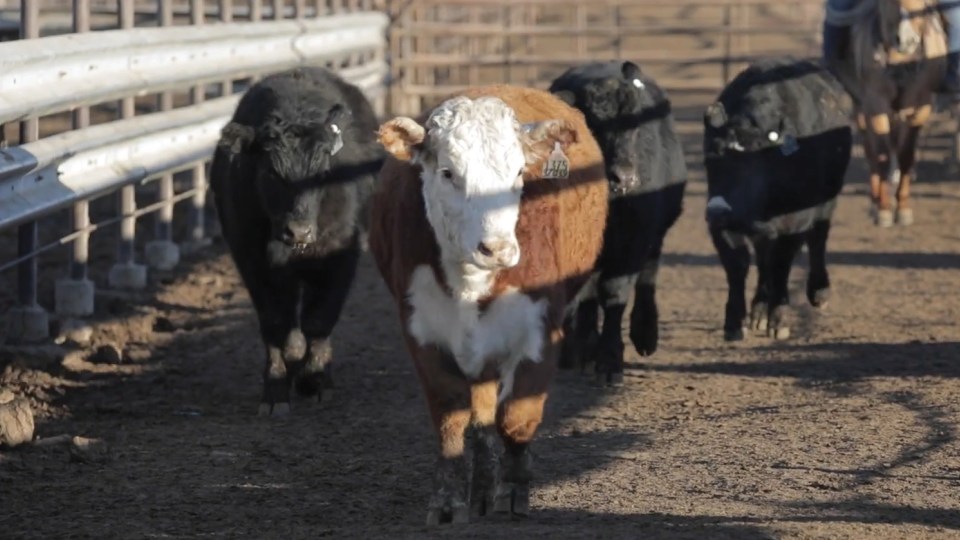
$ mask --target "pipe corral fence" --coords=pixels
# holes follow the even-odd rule
[[[497,82],[543,87],[570,65],[594,59],[622,58],[636,61],[669,91],[717,91],[750,61],[771,54],[815,55],[819,53],[823,0],[683,0],[679,2],[644,0],[214,0],[0,0],[0,274],[16,270],[15,286],[0,289],[0,311],[6,311],[7,342],[36,342],[50,337],[50,308],[59,320],[92,316],[98,292],[146,288],[148,272],[168,272],[179,264],[181,253],[207,245],[213,227],[206,198],[206,169],[221,130],[246,87],[264,75],[303,65],[329,66],[366,91],[379,114],[415,114],[464,86]],[[91,235],[112,224],[120,224],[105,275],[88,276],[92,251]],[[57,276],[40,283],[37,260],[43,260],[43,275]]]

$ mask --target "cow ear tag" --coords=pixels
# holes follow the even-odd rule
[[[542,176],[543,178],[560,179],[569,177],[569,160],[562,151],[560,143],[556,142],[553,150],[549,156],[544,166]]]
[[[341,150],[343,146],[342,133],[340,127],[336,124],[331,124],[330,129],[332,130],[336,137],[334,141],[333,147],[331,150],[331,156],[335,155]]]
[[[645,86],[643,82],[639,79],[633,79],[632,83],[635,87],[639,89],[643,89]]]
[[[782,137],[783,141],[780,148],[782,155],[787,156],[791,155],[796,152],[800,148],[796,139],[793,135],[787,134]]]

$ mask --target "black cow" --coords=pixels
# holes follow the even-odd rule
[[[762,60],[746,68],[722,91],[717,101],[708,107],[704,116],[704,155],[708,184],[707,220],[710,234],[726,273],[729,288],[724,327],[725,340],[743,340],[743,325],[746,318],[745,283],[750,263],[749,243],[754,246],[758,273],[757,286],[750,313],[750,327],[779,339],[789,338],[790,329],[783,317],[788,301],[788,276],[794,257],[806,241],[808,247],[810,267],[806,288],[809,301],[815,308],[827,305],[830,284],[825,261],[826,245],[832,217],[850,159],[853,134],[848,123],[853,104],[837,80],[819,64],[787,57]]]
[[[681,144],[675,132],[670,102],[662,89],[634,63],[627,61],[592,62],[569,69],[552,83],[549,90],[583,112],[589,127],[602,148],[611,197],[602,253],[598,259],[593,284],[585,290],[575,316],[570,317],[562,364],[568,367],[595,357],[597,378],[602,383],[622,382],[624,345],[621,333],[621,324],[632,288],[635,292],[633,308],[630,317],[630,337],[639,355],[652,355],[658,346],[658,313],[655,297],[656,280],[664,238],[681,213],[687,173]],[[600,306],[604,314],[602,330],[598,332]]]
[[[212,164],[211,185],[224,236],[256,310],[267,354],[260,414],[283,414],[289,410],[289,385],[294,377],[298,393],[311,397],[330,387],[331,333],[338,320],[353,280],[366,230],[367,201],[385,154],[374,138],[379,122],[370,104],[360,90],[324,68],[303,68],[267,77],[249,89],[239,103],[231,122],[224,127]]]

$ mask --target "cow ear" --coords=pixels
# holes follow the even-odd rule
[[[336,124],[342,127],[343,123],[347,120],[350,115],[350,111],[346,107],[338,103],[333,105],[328,112],[328,122],[332,124]]]
[[[705,122],[710,126],[718,129],[726,125],[728,120],[724,105],[718,101],[708,106],[704,115]]]
[[[235,122],[229,122],[221,131],[221,137],[218,143],[219,147],[231,153],[237,154],[246,151],[252,144],[255,138],[255,132],[254,128]]]
[[[377,132],[378,140],[388,152],[398,159],[404,161],[413,161],[422,150],[426,134],[426,129],[410,117],[397,117],[382,124]]]
[[[558,119],[537,122],[523,124],[521,130],[521,140],[526,158],[528,163],[535,163],[547,155],[558,145],[563,151],[571,145],[579,141],[579,133],[569,121]]]
[[[569,90],[561,90],[553,92],[553,95],[560,99],[562,101],[571,106],[574,106],[576,102],[576,97],[573,91]]]
[[[621,66],[621,72],[624,78],[629,81],[638,80],[641,75],[641,71],[640,67],[636,64],[630,61],[624,61]]]

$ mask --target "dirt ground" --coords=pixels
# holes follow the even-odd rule
[[[534,446],[536,474],[532,517],[519,521],[494,518],[464,527],[429,530],[423,526],[435,445],[417,381],[400,341],[395,311],[367,254],[335,338],[338,389],[332,401],[322,405],[298,402],[287,420],[257,418],[262,350],[248,298],[221,243],[188,257],[172,275],[155,277],[149,290],[131,295],[102,292],[92,345],[115,344],[125,350],[122,363],[91,362],[78,355],[4,349],[0,354],[0,385],[32,400],[41,438],[64,434],[102,439],[109,449],[100,459],[72,460],[64,445],[0,451],[0,538],[418,538],[430,535],[478,538],[891,538],[960,537],[960,325],[960,297],[956,294],[960,264],[960,190],[955,171],[937,163],[948,140],[928,135],[915,196],[916,225],[880,231],[869,223],[862,160],[855,161],[834,223],[829,258],[835,297],[826,312],[814,312],[804,301],[805,257],[793,269],[794,337],[785,343],[754,336],[739,344],[724,344],[721,333],[726,284],[703,225],[705,189],[699,168],[700,131],[696,121],[709,96],[676,96],[692,172],[684,216],[668,236],[658,295],[662,317],[661,349],[651,358],[630,357],[626,384],[620,389],[598,389],[576,372],[563,372],[555,384],[546,421]],[[950,124],[934,125],[927,133],[942,133]]]

